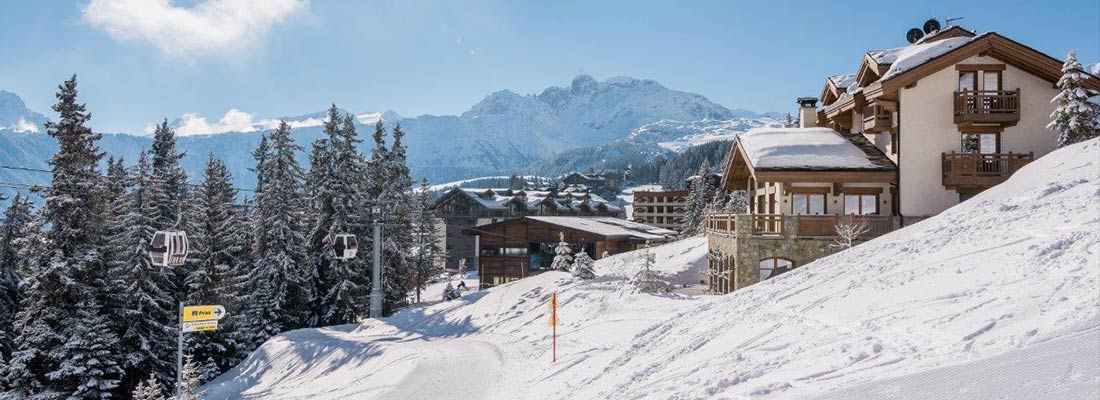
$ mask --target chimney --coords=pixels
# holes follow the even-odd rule
[[[800,97],[796,100],[800,106],[799,113],[799,128],[807,128],[816,127],[817,117],[817,111],[816,104],[818,99],[814,97]]]

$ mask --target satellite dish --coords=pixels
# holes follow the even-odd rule
[[[925,34],[918,28],[912,28],[907,32],[906,37],[907,41],[911,44],[916,42],[922,38]]]
[[[937,31],[941,29],[941,25],[936,18],[931,18],[924,23],[923,28],[924,33],[929,34],[933,32]]]

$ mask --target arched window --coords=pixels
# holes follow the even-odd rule
[[[794,266],[792,261],[784,258],[773,257],[761,260],[759,263],[759,281],[763,281],[769,279],[786,272],[792,269]]]

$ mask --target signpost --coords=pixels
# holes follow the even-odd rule
[[[181,392],[183,365],[183,333],[188,332],[197,332],[214,331],[218,329],[218,321],[227,315],[225,307],[218,305],[210,305],[184,306],[183,302],[179,302],[179,317],[180,325],[178,329],[177,348],[177,373],[176,398],[180,398]]]
[[[556,362],[556,327],[559,322],[557,315],[557,309],[558,305],[557,301],[556,292],[552,293],[550,305],[550,318],[549,322],[552,327],[552,362]]]

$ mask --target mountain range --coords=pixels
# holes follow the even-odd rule
[[[492,175],[503,175],[532,170],[543,176],[601,166],[622,167],[638,159],[660,156],[717,137],[726,137],[752,127],[778,123],[778,113],[760,114],[744,110],[730,110],[701,95],[669,89],[652,80],[618,77],[598,81],[587,75],[579,75],[566,87],[549,87],[540,93],[523,95],[507,90],[493,92],[461,115],[427,115],[404,117],[392,111],[355,114],[361,136],[367,138],[380,117],[389,128],[400,122],[406,134],[410,165],[414,178],[427,177],[434,183]],[[16,94],[0,91],[0,165],[43,169],[57,147],[52,138],[44,134],[45,115],[29,110]],[[209,153],[226,161],[239,187],[253,187],[254,179],[248,168],[255,162],[248,156],[262,134],[271,130],[273,120],[261,120],[235,132],[178,137],[178,147],[188,154],[181,163],[192,177],[198,176]],[[143,134],[105,134],[99,146],[108,154],[133,161],[142,149],[150,146],[151,138]],[[321,112],[285,118],[295,128],[293,134],[297,142],[306,147],[322,135]],[[0,169],[0,182],[47,183],[50,176],[39,172]],[[178,127],[186,122],[178,118],[170,123]],[[304,163],[308,149],[299,156]],[[94,115],[95,103],[87,106]],[[615,158],[625,162],[612,165]]]

